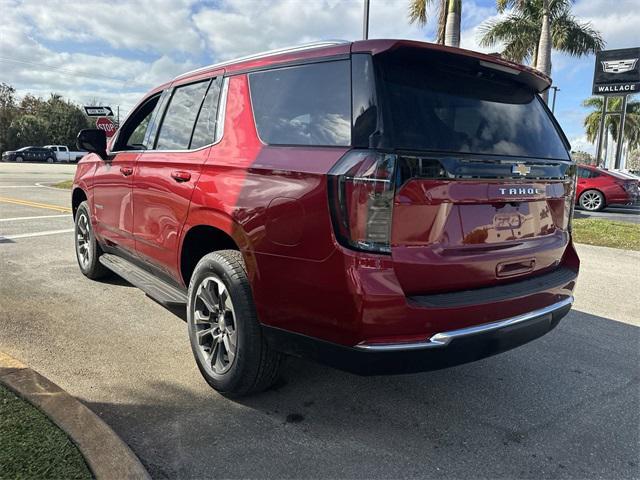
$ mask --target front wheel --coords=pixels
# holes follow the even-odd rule
[[[18,163],[22,163],[24,161],[23,157],[19,156],[17,156],[15,160]]]
[[[46,161],[48,161],[46,162],[50,164],[54,163],[54,158],[52,157],[47,157]]]
[[[602,210],[605,206],[605,200],[604,195],[600,192],[596,190],[587,190],[580,195],[579,202],[580,207],[588,211],[598,211]]]
[[[97,279],[103,277],[110,271],[99,262],[99,256],[103,253],[95,237],[92,229],[88,205],[88,201],[83,201],[78,207],[76,212],[74,233],[75,237],[75,248],[78,264],[81,271],[84,275],[91,279]]]
[[[222,250],[205,255],[196,266],[189,285],[187,312],[190,343],[199,370],[209,385],[222,394],[237,397],[261,391],[272,385],[277,378],[282,356],[270,348],[261,331],[242,255],[236,250]]]

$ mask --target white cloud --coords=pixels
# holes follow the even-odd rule
[[[362,30],[362,0],[217,0],[200,3],[196,0],[95,0],[0,0],[3,24],[0,34],[0,58],[1,80],[13,84],[21,92],[31,92],[44,95],[54,90],[78,102],[96,99],[130,108],[146,90],[206,61],[216,61],[268,49],[325,39],[359,40]],[[580,20],[590,22],[603,33],[608,49],[640,45],[640,13],[635,0],[596,0],[578,0],[573,11]],[[404,38],[430,40],[434,37],[437,2],[433,2],[429,12],[430,20],[426,27],[409,24],[407,12],[409,0],[371,0],[370,38]],[[461,44],[463,48],[488,52],[500,50],[500,46],[480,48],[478,26],[486,20],[498,18],[493,1],[465,0],[463,4]],[[554,52],[554,72],[560,71],[568,79],[582,75],[591,75],[591,59],[576,60]],[[580,111],[579,105],[565,105],[566,110]],[[573,132],[582,127],[572,120]]]
[[[81,42],[100,40],[116,48],[127,48],[165,53],[176,52],[202,52],[204,43],[198,31],[194,29],[191,20],[191,10],[194,0],[136,0],[107,2],[98,0],[55,0],[47,2],[40,0],[27,0],[13,3],[9,7],[22,16],[27,18],[42,38],[53,40],[71,40]]]
[[[584,151],[593,155],[595,155],[595,145],[587,140],[586,135],[578,135],[568,139],[571,145],[573,151]]]
[[[304,2],[297,0],[279,0],[273,1],[255,0],[223,0],[217,9],[204,9],[194,16],[195,25],[206,37],[209,46],[217,58],[226,59],[275,48],[326,39],[337,39],[356,40],[362,37],[362,2],[358,0],[319,0],[312,2]],[[406,0],[389,0],[382,2],[371,2],[370,19],[370,38],[398,38],[425,39],[424,28],[408,23]]]
[[[39,29],[31,24],[30,17],[26,16],[22,8],[28,8],[29,4],[18,7],[11,2],[3,2],[0,6],[0,10],[5,13],[6,29],[4,25],[0,37],[0,67],[2,71],[2,80],[16,87],[19,95],[30,93],[46,97],[52,92],[59,93],[72,100],[81,103],[96,99],[100,101],[121,105],[124,111],[128,111],[146,91],[156,85],[170,80],[176,75],[195,67],[191,61],[177,62],[167,55],[161,55],[151,62],[136,60],[117,55],[59,52],[45,46],[39,38]]]
[[[504,46],[500,43],[490,47],[480,46],[481,30],[481,24],[488,21],[494,21],[504,17],[505,15],[496,13],[494,9],[492,14],[484,9],[478,10],[487,13],[487,16],[483,18],[476,13],[477,22],[469,24],[467,28],[462,27],[461,36],[461,48],[487,53],[500,52]],[[464,3],[463,10],[463,15],[465,14],[467,5]]]
[[[591,23],[593,27],[601,32],[606,42],[606,49],[613,49],[640,46],[640,12],[638,0],[582,0],[575,5],[573,12],[580,21]]]

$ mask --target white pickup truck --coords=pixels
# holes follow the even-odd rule
[[[57,162],[76,163],[88,152],[78,151],[70,151],[68,147],[63,145],[48,145],[44,148],[51,148],[55,153]]]

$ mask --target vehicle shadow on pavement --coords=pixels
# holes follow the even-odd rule
[[[471,364],[428,373],[382,377],[359,377],[293,357],[284,365],[281,381],[271,390],[246,399],[230,400],[208,389],[187,364],[185,370],[186,382],[165,382],[145,379],[145,399],[135,392],[123,392],[123,403],[89,403],[133,448],[154,477],[359,477],[445,477],[449,478],[492,477],[633,478],[640,473],[637,457],[640,428],[640,327],[573,310],[552,333],[520,348]]]
[[[102,283],[110,285],[137,288],[132,284],[123,278],[109,271],[105,276],[98,279],[95,281]]]

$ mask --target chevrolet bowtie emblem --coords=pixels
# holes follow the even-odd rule
[[[523,164],[514,164],[511,169],[513,174],[517,174],[523,176],[528,174],[531,170],[531,168]]]

